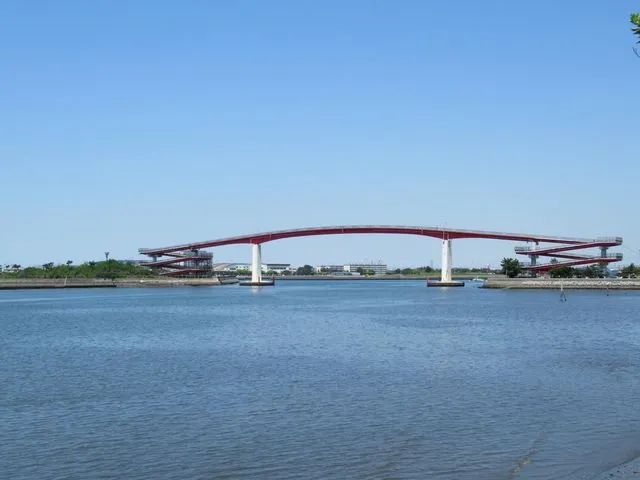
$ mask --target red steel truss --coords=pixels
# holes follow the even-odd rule
[[[173,252],[157,255],[151,254],[152,260],[141,265],[156,269],[161,275],[172,276],[178,276],[201,277],[211,275],[213,254],[209,252],[203,252],[196,250],[185,250],[187,251]],[[169,257],[167,258],[157,259],[161,256]]]

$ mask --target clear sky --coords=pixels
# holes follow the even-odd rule
[[[105,250],[114,258],[137,258],[137,249],[276,229],[341,224],[386,224],[438,226],[590,237],[622,234],[626,261],[640,261],[638,112],[640,104],[640,59],[633,55],[628,13],[640,10],[638,0],[437,1],[411,0],[57,1],[3,1],[0,13],[0,262],[27,264],[101,259]],[[382,259],[392,266],[440,264],[440,246],[438,240],[403,236],[372,235],[290,239],[264,245],[263,260],[314,264]],[[454,265],[497,265],[503,256],[513,256],[513,242],[460,240],[454,244]],[[248,245],[214,249],[217,261],[250,261]]]

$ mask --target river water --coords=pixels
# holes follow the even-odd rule
[[[557,291],[499,291],[474,288],[438,289],[413,281],[349,282],[282,281],[275,287],[256,289],[236,286],[163,289],[125,289],[0,291],[0,477],[9,479],[186,478],[307,479],[592,479],[640,454],[640,293],[567,291],[568,302],[560,302]]]

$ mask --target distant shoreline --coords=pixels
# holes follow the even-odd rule
[[[372,281],[379,280],[377,281],[390,280],[407,280],[426,281],[426,277],[422,276],[398,275],[393,274],[393,275],[377,275],[372,276],[354,275],[298,275],[276,276],[276,282],[283,280],[283,281],[298,280],[307,280],[330,281],[334,280],[339,281]]]
[[[289,281],[292,280],[303,280],[358,281],[378,281],[401,280],[410,280],[426,282],[426,280],[436,281],[440,281],[440,275],[414,275],[392,274],[374,275],[370,276],[358,275],[297,275],[275,276],[276,282],[283,280]],[[487,275],[479,275],[476,277],[472,274],[454,274],[451,279],[458,280],[466,280],[470,281],[474,278],[486,279]]]
[[[0,290],[43,289],[78,288],[120,288],[125,287],[132,288],[165,287],[196,286],[214,286],[239,283],[236,278],[220,278],[214,277],[210,278],[179,279],[175,278],[127,278],[111,280],[109,279],[81,279],[77,278],[41,279],[0,279]]]
[[[162,287],[201,286],[214,286],[234,284],[240,283],[238,278],[221,276],[210,278],[143,278],[99,279],[67,278],[51,279],[38,278],[28,279],[0,279],[0,290],[43,289],[74,288],[139,288]],[[615,278],[593,279],[559,279],[537,278],[517,278],[511,279],[503,277],[495,278],[490,277],[484,281],[482,288],[507,290],[512,289],[530,289],[575,290],[579,289],[590,290],[640,290],[640,279],[619,279]],[[365,276],[300,275],[275,277],[276,285],[281,281],[356,281],[360,282],[383,281],[410,281],[426,283],[427,277],[396,274],[391,275]],[[454,280],[470,282],[472,278],[467,275],[453,275]],[[438,281],[439,277],[433,276],[428,279]]]

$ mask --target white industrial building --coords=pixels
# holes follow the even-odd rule
[[[239,271],[251,271],[251,264],[245,263],[218,263],[213,266],[213,270],[219,272],[231,272],[231,273]],[[285,271],[291,271],[291,264],[287,263],[264,263],[260,265],[262,273],[273,272],[277,274],[281,274]]]
[[[345,271],[344,266],[345,265],[340,264],[342,265],[320,265],[315,267],[316,272],[319,273],[328,273],[343,272]]]
[[[372,271],[376,275],[385,275],[387,272],[387,265],[380,263],[352,263],[354,264],[332,265],[320,265],[315,267],[316,273],[327,273],[325,274],[337,273],[358,274],[362,271]]]
[[[359,271],[373,271],[375,275],[385,275],[387,272],[387,265],[380,263],[359,263],[357,264],[346,264],[343,268],[345,272],[353,273],[357,273]]]

